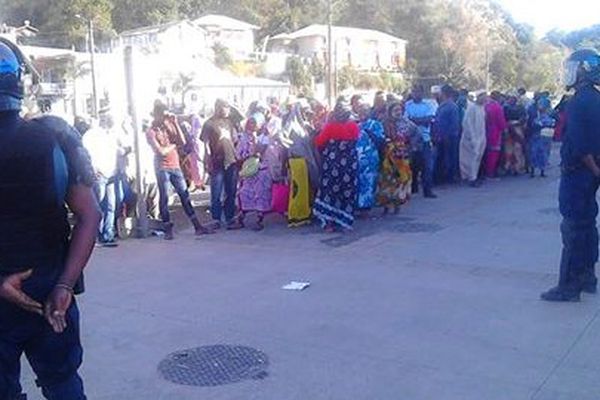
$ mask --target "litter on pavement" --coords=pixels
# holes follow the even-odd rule
[[[288,284],[283,286],[282,289],[285,290],[301,291],[309,287],[311,283],[307,282],[301,282],[293,281]]]

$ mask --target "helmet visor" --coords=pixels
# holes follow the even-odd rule
[[[566,60],[563,66],[563,83],[566,87],[570,87],[574,86],[577,82],[578,68],[579,70],[580,62],[575,61]]]

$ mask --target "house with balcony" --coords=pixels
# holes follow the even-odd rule
[[[384,71],[397,72],[402,71],[405,65],[407,41],[389,34],[375,30],[349,27],[332,26],[332,44],[333,62],[338,68],[349,66],[362,71]],[[328,53],[328,25],[311,25],[295,32],[277,35],[270,39],[268,45],[269,52],[278,53],[285,53],[307,58],[317,59],[323,63],[327,63]]]
[[[259,27],[236,19],[221,15],[205,15],[193,21],[194,25],[207,32],[207,34],[210,48],[218,44],[228,49],[231,55],[234,60],[247,60],[255,52],[255,32],[260,29]]]
[[[139,50],[146,52],[159,53],[164,54],[173,53],[197,55],[206,54],[208,49],[207,32],[192,23],[188,20],[183,20],[157,25],[149,26],[122,32],[113,42],[113,48],[117,49],[131,46]]]

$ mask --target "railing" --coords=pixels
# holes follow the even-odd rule
[[[72,93],[73,89],[73,84],[61,83],[41,82],[39,85],[39,94],[46,96],[66,96]]]

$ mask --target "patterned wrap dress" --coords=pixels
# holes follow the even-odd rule
[[[321,221],[323,227],[330,223],[343,228],[351,229],[354,221],[354,209],[356,204],[358,167],[358,159],[355,141],[341,140],[330,140],[323,151],[322,156],[322,174],[320,188],[313,209],[314,216]]]
[[[253,211],[265,213],[271,211],[272,207],[272,187],[273,181],[268,163],[263,156],[258,172],[253,176],[241,179],[238,192],[239,206],[241,211],[246,212],[251,212]],[[258,145],[258,140],[254,134],[250,132],[243,132],[239,139],[236,150],[238,160],[243,161],[257,153]],[[261,137],[262,145],[268,145],[265,141],[270,139],[267,137]]]
[[[410,164],[410,156],[411,138],[418,134],[417,127],[411,122],[405,118],[403,118],[389,124],[386,134],[388,141],[385,148],[381,168],[377,198],[379,205],[386,207],[398,207],[407,202],[410,198],[412,187],[412,172]]]
[[[361,210],[368,210],[374,207],[376,203],[377,186],[381,163],[379,149],[385,142],[385,135],[383,126],[379,121],[372,119],[368,119],[360,124],[360,135],[357,143],[358,169],[358,185],[357,208]]]

